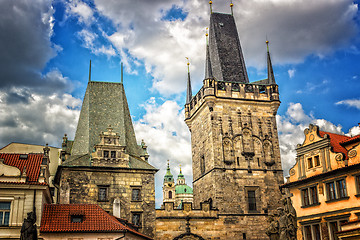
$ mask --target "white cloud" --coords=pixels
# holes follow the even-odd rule
[[[107,46],[102,45],[98,40],[99,36],[97,34],[86,29],[82,29],[81,31],[77,33],[79,39],[83,41],[83,46],[86,48],[90,49],[93,54],[98,55],[102,54],[108,56],[108,57],[117,55],[115,50],[111,45]]]
[[[345,105],[349,107],[354,107],[360,110],[360,99],[349,99],[345,100],[339,101],[334,104],[338,105]]]
[[[196,84],[201,83],[204,73],[205,43],[204,33],[209,21],[209,15],[208,4],[199,0],[185,1],[166,0],[148,1],[138,1],[135,8],[133,1],[128,0],[118,1],[106,1],[94,0],[96,11],[112,21],[118,30],[108,37],[125,63],[126,68],[131,68],[134,61],[143,61],[147,71],[154,77],[153,88],[165,95],[182,92],[185,88],[186,70],[185,57],[189,57],[191,61],[191,73]],[[320,57],[326,57],[336,49],[345,45],[356,33],[356,24],[354,20],[358,7],[352,0],[314,0],[272,0],[266,1],[260,0],[235,2],[234,12],[247,65],[262,68],[266,65],[264,37],[268,34],[271,44],[271,50],[275,64],[299,63],[304,60],[306,56],[313,55]],[[165,20],[166,13],[173,7],[181,10],[187,15],[185,19],[171,20]],[[213,11],[230,12],[227,0],[213,2]],[[290,71],[289,76],[294,73]]]
[[[90,6],[83,2],[78,0],[70,0],[66,6],[66,10],[68,15],[74,15],[78,17],[79,21],[88,25],[91,24],[92,21],[94,21],[93,11]]]
[[[59,146],[61,143],[61,137],[64,133],[68,134],[71,139],[74,135],[82,101],[67,94],[53,94],[49,96],[45,96],[41,94],[33,93],[27,94],[25,89],[14,88],[9,92],[0,91],[0,114],[2,117],[0,121],[0,131],[2,135],[0,142],[0,147],[12,142],[17,141],[26,143],[39,144],[43,144],[48,143],[53,146]],[[16,94],[20,101],[9,103],[8,99],[10,93]]]
[[[295,75],[296,70],[294,69],[289,69],[288,72],[289,78],[293,78]]]

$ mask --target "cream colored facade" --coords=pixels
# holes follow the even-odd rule
[[[43,153],[43,150],[45,146],[40,145],[30,144],[19,143],[13,142],[0,149],[0,153],[19,153],[23,154],[36,153]],[[56,172],[57,168],[60,163],[60,156],[61,148],[58,148],[49,146],[50,150],[49,155],[49,170],[50,174],[49,181],[49,185],[53,190],[54,192],[53,201],[55,204],[56,200],[57,190],[53,184],[53,182]]]
[[[345,136],[321,131],[318,126],[311,125],[304,131],[305,135],[304,143],[297,146],[297,161],[293,168],[290,169],[290,176],[287,183],[282,187],[287,187],[292,195],[291,199],[296,210],[298,219],[298,239],[303,239],[307,240],[316,239],[328,239],[333,240],[338,239],[335,233],[341,230],[341,224],[350,221],[358,220],[360,213],[360,139]]]
[[[17,167],[10,166],[4,163],[3,159],[0,159],[0,202],[2,205],[2,209],[0,210],[2,219],[0,219],[3,225],[0,225],[0,239],[20,239],[20,232],[24,219],[27,218],[27,213],[32,212],[35,207],[37,217],[36,224],[39,230],[43,206],[44,203],[51,203],[51,198],[49,188],[46,182],[48,182],[46,171],[41,171],[38,182],[28,183],[26,174],[21,172]],[[4,215],[9,214],[8,222],[4,222]]]

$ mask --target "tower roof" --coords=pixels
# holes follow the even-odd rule
[[[209,46],[209,54],[207,54],[206,67],[211,67],[212,76],[216,79],[222,81],[244,83],[249,83],[244,59],[234,18],[232,15],[219,13],[212,13],[210,17]],[[206,75],[209,75],[209,70],[206,68]]]
[[[90,81],[88,84],[82,106],[75,137],[71,153],[72,156],[76,156],[80,155],[89,154],[93,151],[94,145],[99,143],[99,134],[104,131],[111,125],[113,131],[119,133],[120,137],[119,141],[122,146],[126,146],[126,153],[138,157],[140,156],[140,148],[137,144],[129,110],[124,89],[123,84],[119,83],[101,82]]]
[[[178,176],[178,179],[185,179],[183,173],[182,175],[182,170],[180,165],[180,172]]]
[[[166,173],[164,177],[164,182],[174,182],[174,179],[170,169],[169,162],[167,164],[167,169]]]

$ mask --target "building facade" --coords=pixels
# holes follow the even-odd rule
[[[0,153],[0,239],[20,239],[21,230],[24,220],[28,218],[30,213],[31,216],[35,216],[35,223],[37,226],[37,231],[39,231],[40,221],[42,216],[43,206],[46,203],[52,203],[52,199],[49,187],[49,178],[50,174],[49,169],[49,157],[48,153],[49,148],[45,148],[47,153],[31,153],[27,154],[11,153]]]
[[[137,225],[140,232],[150,237],[154,235],[155,219],[155,197],[154,174],[158,171],[148,163],[148,156],[145,143],[137,144],[123,85],[122,83],[97,82],[89,81],[82,107],[74,141],[69,140],[64,136],[61,155],[62,163],[58,168],[54,181],[59,189],[59,204],[97,204],[103,209],[116,217],[122,218]]]
[[[360,159],[359,155],[360,147],[360,135],[352,137],[321,131],[318,126],[310,124],[308,128],[304,131],[305,135],[305,139],[303,143],[298,145],[296,149],[297,151],[296,164],[289,170],[290,176],[287,182],[282,187],[288,188],[292,196],[293,205],[296,210],[298,219],[298,239],[312,240],[325,239],[333,240],[338,239],[337,232],[342,230],[341,225],[349,222],[358,221],[360,214]],[[345,226],[344,231],[348,228]]]
[[[25,154],[42,153],[45,146],[49,148],[49,180],[48,182],[53,202],[56,203],[56,200],[57,190],[54,185],[53,182],[57,169],[58,165],[60,164],[59,157],[61,150],[60,148],[50,146],[46,145],[47,146],[32,144],[30,144],[13,142],[9,144],[0,149],[0,153],[10,153]]]
[[[210,22],[208,43],[206,47],[206,62],[205,77],[202,87],[194,97],[191,91],[190,72],[188,76],[188,88],[185,109],[185,121],[191,133],[194,204],[186,205],[188,209],[182,208],[184,212],[178,216],[178,211],[170,204],[165,204],[165,208],[156,212],[157,220],[156,236],[160,239],[183,239],[191,234],[197,235],[199,239],[269,239],[265,233],[268,214],[275,213],[280,203],[281,195],[279,187],[283,182],[283,173],[281,165],[278,136],[275,117],[280,104],[278,88],[274,76],[269,51],[267,52],[268,68],[268,78],[263,80],[249,83],[248,77],[234,18],[232,15],[212,12],[210,16]],[[202,213],[204,204],[208,204],[211,214],[203,221],[194,219],[203,219],[197,213]],[[159,227],[171,224],[177,225],[182,226],[170,232],[166,232]],[[209,235],[203,230],[213,229]],[[187,223],[192,231],[187,231]],[[203,224],[202,228],[197,224]]]

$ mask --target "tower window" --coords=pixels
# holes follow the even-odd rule
[[[98,201],[107,201],[108,195],[107,197],[108,193],[108,187],[103,186],[99,186],[98,193]]]
[[[169,196],[169,199],[172,199],[172,191],[169,191],[169,195],[168,193]]]
[[[248,203],[249,211],[256,211],[256,200],[255,191],[251,190],[253,191],[248,191]]]
[[[200,168],[201,174],[204,174],[205,172],[205,161],[204,156],[205,155],[201,156],[200,161]]]
[[[104,158],[109,158],[109,151],[106,151],[105,149],[104,154]]]
[[[137,226],[141,227],[141,213],[132,213],[132,223]]]
[[[111,151],[111,158],[116,158],[116,151]]]
[[[141,199],[141,193],[140,189],[132,189],[132,201],[140,201]]]

